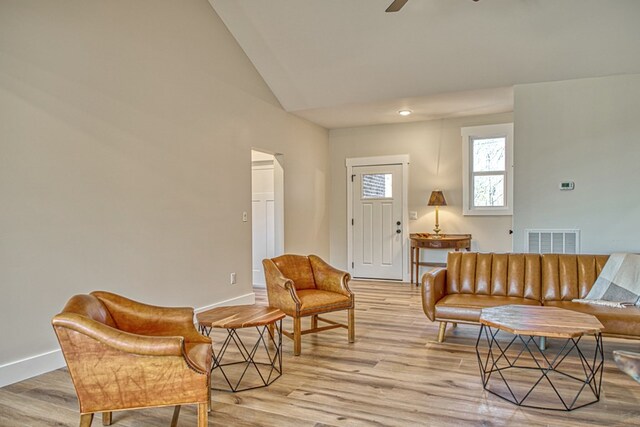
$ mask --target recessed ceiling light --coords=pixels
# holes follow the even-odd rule
[[[402,116],[408,116],[412,114],[412,111],[407,109],[403,109],[403,110],[398,111],[398,114]]]

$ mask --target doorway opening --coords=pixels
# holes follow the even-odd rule
[[[284,179],[283,158],[282,154],[272,154],[258,150],[251,150],[252,220],[252,281],[254,286],[265,287],[265,280],[262,259],[271,258],[284,254]]]

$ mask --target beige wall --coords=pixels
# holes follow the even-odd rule
[[[514,250],[524,250],[524,230],[528,228],[576,228],[581,230],[581,249],[583,253],[640,252],[640,200],[638,196],[640,185],[640,74],[523,85],[515,87],[515,173]],[[571,191],[559,191],[559,183],[566,180],[575,181],[575,189]]]
[[[251,212],[251,147],[285,155],[285,249],[328,256],[328,131],[285,112],[206,0],[170,1],[145,0],[59,1],[0,1],[0,283],[3,291],[0,300],[0,366],[57,348],[49,321],[71,295],[101,288],[155,304],[199,307],[251,294],[251,222],[242,223],[242,211]],[[238,285],[229,285],[229,273],[237,272]]]
[[[511,239],[508,232],[511,227],[511,216],[462,216],[462,170],[461,127],[512,122],[512,113],[420,122],[330,130],[331,192],[331,262],[341,268],[346,268],[347,257],[346,194],[346,158],[406,154],[410,154],[409,177],[409,193],[408,210],[418,212],[418,220],[410,221],[409,232],[431,232],[434,227],[435,217],[434,209],[427,206],[427,200],[432,190],[439,188],[444,192],[448,205],[440,209],[440,226],[444,233],[469,233],[473,235],[472,249],[480,251],[495,251],[506,252],[511,250]],[[446,251],[423,251],[428,260],[442,262],[446,259]]]

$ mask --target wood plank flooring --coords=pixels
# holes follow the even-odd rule
[[[356,342],[349,345],[346,330],[340,329],[303,337],[301,357],[292,356],[292,341],[284,337],[283,376],[269,387],[237,393],[214,392],[209,426],[315,426],[640,426],[640,385],[616,369],[611,352],[616,349],[640,351],[639,341],[604,338],[606,360],[601,402],[569,413],[519,408],[482,390],[475,350],[478,326],[463,325],[447,330],[446,341],[440,345],[436,341],[438,325],[428,321],[421,309],[419,288],[408,284],[353,281],[350,286],[356,295]],[[0,389],[0,426],[23,427],[77,426],[79,421],[76,398],[67,370],[61,369]],[[113,413],[114,426],[169,426],[173,412],[172,407]],[[196,409],[188,406],[182,408],[179,426],[196,426]],[[346,311],[327,315],[333,320],[346,320]],[[214,331],[212,336],[219,345],[224,338],[224,331]],[[256,289],[258,300],[265,301],[264,290]],[[95,417],[92,426],[102,426],[100,417]],[[285,328],[291,329],[291,319],[284,319]]]

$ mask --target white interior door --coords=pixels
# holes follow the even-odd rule
[[[403,268],[403,206],[402,165],[381,165],[379,166],[361,166],[353,167],[352,172],[353,217],[352,221],[353,261],[353,277],[398,280],[402,280]]]
[[[274,193],[253,193],[252,198],[252,234],[253,250],[252,259],[253,285],[265,286],[265,278],[262,264],[262,260],[266,258],[273,258],[275,255],[275,228],[274,205]]]

